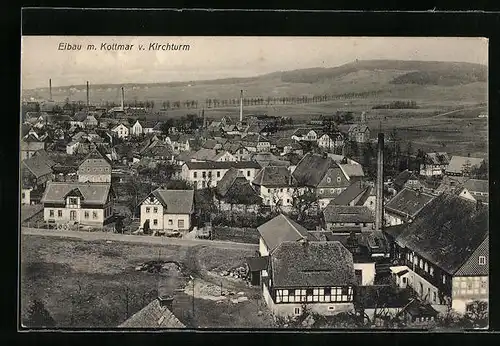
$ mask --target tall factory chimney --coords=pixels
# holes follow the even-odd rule
[[[240,116],[239,121],[242,122],[243,120],[243,90],[241,90],[240,93]]]
[[[87,112],[89,109],[89,83],[87,80],[86,85],[86,98]]]
[[[383,190],[384,176],[383,172],[384,166],[384,156],[383,152],[384,148],[384,134],[379,132],[378,137],[378,149],[377,170],[376,193],[376,213],[375,226],[377,231],[381,231],[383,224]]]
[[[49,79],[49,101],[52,101],[52,92],[51,83],[51,79]]]
[[[124,89],[125,88],[121,87],[121,109],[123,112],[124,108]]]

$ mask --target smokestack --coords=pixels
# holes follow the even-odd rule
[[[240,119],[239,119],[241,123],[243,120],[243,90],[241,90],[240,93]]]
[[[121,109],[123,112],[124,108],[124,89],[125,88],[121,87]]]
[[[49,79],[49,100],[52,101],[52,94],[51,83],[51,79]]]
[[[383,181],[384,177],[383,173],[384,165],[384,159],[383,155],[384,145],[384,134],[379,132],[378,137],[378,149],[377,170],[376,193],[376,217],[375,224],[376,230],[381,230],[383,225]]]
[[[86,85],[86,94],[87,108],[87,112],[89,109],[89,83],[87,80]]]

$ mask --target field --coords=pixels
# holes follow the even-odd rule
[[[22,237],[21,256],[21,319],[25,315],[33,299],[40,299],[56,322],[57,327],[75,327],[96,328],[115,327],[157,297],[157,287],[174,294],[173,310],[177,317],[188,327],[229,327],[269,325],[270,321],[264,314],[258,315],[264,308],[258,288],[249,287],[241,280],[231,280],[218,276],[210,271],[228,270],[243,264],[244,258],[253,255],[252,251],[218,249],[204,247],[162,246],[116,243],[109,244],[103,241],[87,241],[26,235]],[[191,274],[195,279],[195,288],[215,286],[234,292],[241,292],[249,299],[243,302],[234,303],[228,297],[222,303],[208,299],[195,290],[194,311],[193,317],[193,299],[188,281]],[[180,270],[171,268],[158,274],[136,271],[135,267],[147,261],[158,259],[180,263]]]

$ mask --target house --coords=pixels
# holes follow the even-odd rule
[[[473,202],[445,192],[428,203],[410,224],[406,225],[395,237],[394,256],[399,265],[408,271],[407,278],[407,286],[411,287],[421,299],[432,304],[450,306],[459,313],[464,313],[470,301],[479,300],[488,301],[488,208]]]
[[[184,134],[177,134],[173,135],[170,135],[166,140],[170,142],[172,146],[175,153],[178,153],[184,151],[189,151],[190,149],[190,144],[189,140],[190,140],[189,136],[188,136]]]
[[[439,313],[428,303],[419,301],[418,299],[411,299],[409,303],[398,313],[398,317],[407,323],[411,323],[414,325],[420,325],[424,326],[435,321],[437,318]]]
[[[354,287],[356,283],[352,255],[340,242],[318,242],[303,240],[301,241],[284,241],[269,255],[268,276],[262,278],[262,287],[264,299],[272,313],[276,316],[293,317],[301,314],[303,308],[322,315],[332,315],[353,310]]]
[[[83,122],[84,127],[94,127],[98,126],[98,122],[96,118],[92,115],[87,115],[84,121]]]
[[[260,235],[259,244],[259,252],[260,256],[267,256],[279,247],[282,242],[289,241],[297,242],[306,239],[310,241],[314,241],[317,239],[303,227],[283,214],[279,214],[279,215],[268,221],[257,228]],[[264,276],[266,276],[267,272],[263,272]]]
[[[291,163],[285,160],[280,157],[278,157],[273,154],[269,152],[260,152],[258,153],[252,153],[250,156],[250,160],[253,161],[258,162],[262,167],[269,166],[281,166],[288,167]]]
[[[431,194],[407,188],[404,188],[385,205],[384,210],[385,223],[391,226],[412,222],[422,209],[436,197]]]
[[[356,181],[351,184],[336,197],[330,202],[336,205],[341,205],[350,206],[361,205],[358,203],[364,203],[363,198],[371,187],[367,184],[366,184],[361,181]]]
[[[215,187],[220,179],[221,180],[224,175],[232,166],[242,172],[247,180],[252,181],[257,173],[261,168],[258,163],[251,161],[241,161],[237,162],[223,161],[208,161],[204,162],[185,162],[181,168],[181,178],[193,184],[197,188]]]
[[[350,182],[361,180],[365,177],[362,165],[355,163],[357,164],[351,164],[347,163],[343,164],[341,163],[337,165],[340,167],[344,174],[348,179]]]
[[[173,151],[170,145],[164,142],[157,139],[150,144],[139,153],[141,157],[145,157],[153,159],[159,161],[171,161],[173,153]]]
[[[36,151],[45,149],[45,143],[41,140],[35,135],[29,134],[21,140],[20,147],[20,159],[23,160],[27,159],[32,157]]]
[[[337,232],[345,232],[345,228],[349,228],[351,229],[356,228],[359,232],[373,229],[375,219],[374,214],[367,206],[347,206],[337,205],[330,203],[322,211],[324,226],[327,230]]]
[[[467,177],[453,176],[444,176],[439,186],[435,189],[435,193],[440,194],[446,192],[460,197],[474,202],[481,201],[481,198],[476,198],[465,186],[464,182],[468,179]],[[471,183],[470,187],[474,188]]]
[[[433,152],[431,153],[426,153],[422,164],[420,164],[420,175],[427,176],[442,176],[450,161],[450,158],[446,152]]]
[[[230,168],[217,183],[216,192],[216,196],[221,210],[234,210],[232,209],[242,210],[246,212],[256,212],[262,201],[261,197],[259,195],[252,187],[241,171],[235,168]]]
[[[217,161],[212,159],[217,155],[217,151],[214,149],[210,149],[202,148],[197,151],[191,155],[191,161],[196,162]]]
[[[307,128],[298,128],[297,131],[296,129],[290,138],[296,141],[307,141],[316,142],[320,136],[321,134],[318,130]]]
[[[142,133],[144,134],[148,134],[156,132],[154,130],[156,126],[158,123],[157,121],[153,121],[145,120],[141,122],[142,128]]]
[[[76,112],[72,118],[71,122],[70,120],[70,125],[72,125],[77,126],[81,128],[85,128],[85,121],[87,117],[87,113],[84,111],[79,111],[81,112]]]
[[[259,171],[252,182],[253,187],[259,194],[262,199],[263,204],[270,206],[273,208],[278,206],[282,210],[290,210],[293,205],[293,199],[296,194],[299,193],[299,190],[295,191],[296,188],[292,185],[292,176],[287,167],[281,166],[266,166]]]
[[[325,133],[319,136],[317,140],[318,147],[323,148],[329,150],[341,147],[344,145],[344,138],[342,134],[340,133],[335,133],[329,134]]]
[[[41,201],[44,207],[44,221],[51,223],[76,223],[84,225],[102,226],[112,219],[113,214],[112,210],[115,196],[110,183],[83,183],[77,182],[73,183],[61,182],[49,182],[42,197]]]
[[[181,166],[185,163],[189,161],[191,161],[192,156],[194,153],[195,152],[188,151],[184,151],[176,155],[174,155],[173,163],[176,165]]]
[[[138,136],[143,134],[144,132],[143,127],[141,123],[141,122],[138,121],[140,120],[136,120],[134,124],[131,126],[130,130],[130,134],[134,136]]]
[[[21,178],[21,197],[25,204],[30,204],[39,202],[46,184],[53,179],[53,172],[52,167],[55,167],[55,162],[48,158],[47,154],[42,150],[30,158],[22,161],[20,170]]]
[[[469,176],[471,169],[478,168],[484,163],[484,159],[480,158],[469,157],[457,156],[455,155],[451,157],[450,161],[445,170],[445,174],[451,176]]]
[[[285,155],[291,153],[296,153],[300,155],[303,155],[303,151],[302,146],[293,139],[289,138],[280,138],[276,140],[275,145],[277,150],[279,150],[281,155]]]
[[[316,194],[318,201],[319,208],[324,208],[329,202],[335,198],[350,185],[349,178],[336,162],[327,156],[312,153],[308,153],[302,158],[293,171],[292,175],[295,182],[299,187],[306,187]]]
[[[210,159],[211,161],[226,162],[224,161],[234,162],[238,161],[236,157],[229,152],[224,150],[219,150],[217,154]]]
[[[125,124],[121,123],[112,128],[111,131],[113,133],[119,138],[122,139],[128,138],[129,136],[130,131],[128,127]]]
[[[271,145],[269,139],[259,134],[248,134],[243,137],[242,136],[241,142],[243,146],[245,146],[246,149],[251,152],[266,152],[270,151],[270,147]]]
[[[224,144],[223,149],[227,151],[235,157],[237,161],[248,161],[250,156],[250,151],[244,146],[241,143],[237,142],[229,142],[229,141]]]
[[[488,180],[472,179],[467,178],[469,177],[444,177],[441,186],[436,190],[441,191],[445,189],[445,187],[460,186],[467,190],[470,194],[471,200],[479,201],[486,204],[488,203],[489,195],[489,184]]]
[[[169,296],[160,296],[134,314],[121,324],[117,328],[140,329],[171,329],[186,328],[186,326],[173,314],[172,309],[173,298]]]
[[[102,150],[96,147],[90,152],[78,167],[78,178],[79,182],[103,183],[104,182],[108,183],[111,182],[111,162],[106,155],[101,152]]]
[[[401,191],[405,187],[413,189],[427,189],[427,184],[420,180],[418,176],[414,173],[406,169],[395,177],[393,183],[395,191]]]
[[[370,139],[370,131],[367,125],[363,124],[352,124],[348,125],[340,125],[339,128],[341,131],[349,141],[353,141],[359,143],[367,143]]]
[[[194,190],[168,190],[159,188],[150,193],[140,204],[140,223],[143,227],[147,221],[151,230],[164,230],[187,231],[191,229],[192,223],[192,215],[194,211]]]

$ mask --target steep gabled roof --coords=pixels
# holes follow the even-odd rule
[[[43,176],[50,175],[52,172],[51,163],[42,156],[35,155],[30,158],[22,161],[22,167],[30,171],[37,179]],[[56,164],[54,163],[52,166]]]
[[[303,239],[307,239],[314,240],[314,238],[309,234],[305,228],[284,215],[280,214],[257,228],[259,232],[270,252],[277,248],[280,244],[286,241],[297,241]]]
[[[428,203],[432,201],[435,196],[422,192],[416,191],[412,189],[404,188],[386,204],[385,208],[388,212],[392,212],[402,216],[415,217]]]
[[[191,157],[193,159],[203,161],[212,161],[217,154],[216,150],[212,149],[202,148],[201,149],[195,152]]]
[[[334,241],[330,242],[312,242],[308,241],[302,242],[290,241],[286,241],[281,243],[271,255],[271,271],[272,283],[274,287],[287,288],[298,288],[338,286],[347,286],[355,284],[355,275],[352,254],[339,242]]]
[[[164,213],[175,214],[190,214],[193,208],[194,200],[194,190],[177,190],[155,189],[151,194],[157,198],[161,202],[164,207]]]
[[[101,205],[105,203],[111,190],[111,183],[80,183],[74,182],[70,183],[62,182],[48,182],[42,198],[42,203],[65,203],[65,196],[72,191],[76,189],[81,193],[84,199],[86,204],[97,204]]]
[[[137,312],[121,324],[120,323],[119,328],[149,328],[153,329],[164,328],[185,328],[185,325],[177,319],[170,309],[164,306],[161,306],[157,298],[142,309]]]
[[[366,190],[370,188],[369,186],[365,186],[362,181],[357,181],[348,186],[345,190],[340,193],[331,203],[338,205],[348,205],[356,198],[362,194],[365,193]]]
[[[489,276],[489,235],[484,240],[476,249],[472,254],[469,259],[456,271],[455,276]],[[484,265],[479,264],[479,256],[484,256],[486,260]]]
[[[291,179],[291,175],[287,167],[281,166],[266,166],[261,169],[257,174],[252,182],[254,184],[259,186],[272,187],[279,187],[290,186]]]
[[[374,222],[374,216],[372,212],[368,207],[364,206],[346,206],[336,205],[330,202],[323,210],[324,219],[326,223],[370,223]]]
[[[244,179],[244,176],[238,169],[234,168],[230,168],[224,175],[221,179],[221,180],[217,182],[217,192],[221,197],[225,196],[228,191],[238,177],[243,177]]]
[[[112,164],[111,160],[110,160],[99,146],[95,146],[97,147],[92,148],[90,152],[88,154],[84,159],[80,165],[80,167],[83,167],[89,165],[93,166],[97,163],[93,160],[99,160],[97,165],[101,165],[103,164],[111,166]]]
[[[340,168],[331,158],[316,154],[312,153],[308,153],[301,159],[297,166],[292,175],[297,182],[302,185],[303,184],[306,186],[316,187],[320,183],[327,172],[331,168]]]
[[[356,164],[339,164],[339,166],[343,172],[346,177],[347,175],[348,179],[351,179],[357,177],[364,177],[364,173],[362,165]]]
[[[484,161],[485,160],[481,158],[467,157],[453,155],[446,169],[447,174],[448,173],[452,173],[457,174],[462,173],[465,166],[465,165],[470,164],[470,167],[479,167]]]
[[[400,246],[408,248],[452,275],[470,258],[472,254],[484,240],[488,233],[488,207],[475,205],[476,203],[445,192],[434,199],[424,207],[413,221],[396,237],[396,241]]]

